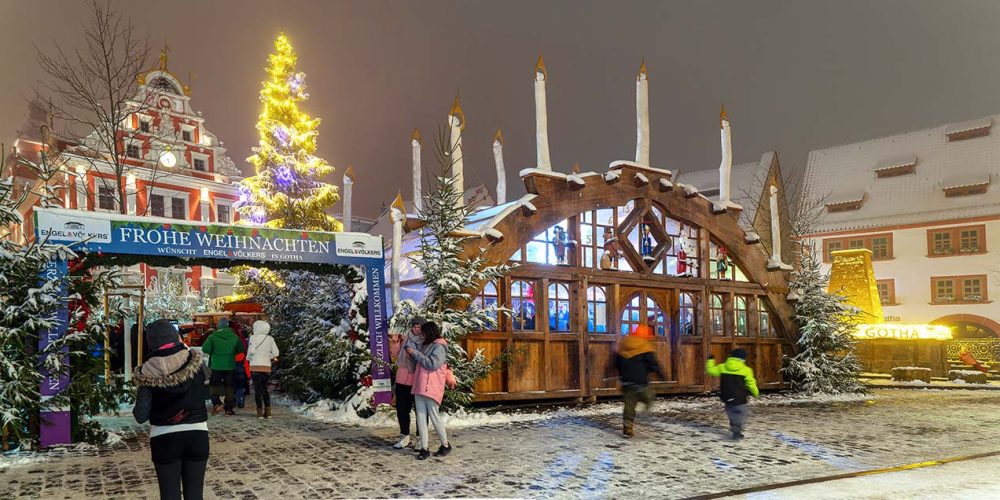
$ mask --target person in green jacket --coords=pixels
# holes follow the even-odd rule
[[[759,393],[752,368],[746,365],[747,351],[743,349],[737,348],[732,351],[729,358],[721,365],[715,363],[714,356],[709,356],[706,365],[706,372],[711,376],[720,376],[720,397],[725,405],[725,410],[730,422],[730,428],[734,440],[743,439],[742,430],[749,413],[749,409],[747,404],[748,396],[759,397]]]
[[[209,367],[211,371],[210,387],[213,406],[212,414],[216,415],[224,408],[226,416],[236,415],[233,409],[235,403],[234,390],[234,371],[236,367],[235,360],[236,353],[245,353],[245,345],[232,329],[228,327],[228,321],[224,318],[219,321],[219,326],[207,339],[202,347],[202,353],[209,355]],[[224,407],[220,397],[224,390],[225,396]]]

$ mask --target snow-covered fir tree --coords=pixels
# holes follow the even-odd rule
[[[456,185],[456,179],[452,172],[456,150],[446,144],[455,144],[442,131],[436,141],[436,154],[440,167],[431,192],[423,201],[423,208],[419,214],[425,225],[421,228],[419,257],[414,256],[414,264],[422,273],[427,295],[421,304],[403,300],[392,319],[392,328],[401,331],[407,330],[410,319],[417,315],[439,324],[449,347],[448,364],[455,374],[458,384],[457,390],[446,392],[442,406],[447,409],[468,405],[472,401],[474,384],[492,371],[499,360],[487,360],[480,350],[470,356],[460,343],[470,333],[495,329],[497,315],[505,312],[492,309],[482,309],[473,304],[473,295],[483,284],[501,277],[511,270],[509,264],[492,264],[483,258],[483,249],[468,256],[464,254],[467,243],[480,240],[479,236],[464,235],[460,232],[466,225],[471,210],[464,202],[462,191]]]
[[[70,407],[72,439],[91,442],[103,440],[105,434],[97,423],[88,419],[94,414],[117,410],[120,402],[127,400],[127,384],[119,378],[107,384],[102,380],[104,373],[103,359],[93,354],[102,352],[104,331],[111,326],[103,315],[90,313],[100,309],[102,291],[116,287],[117,275],[113,270],[89,270],[70,248],[35,240],[22,243],[0,237],[0,432],[2,447],[30,447],[37,439],[37,429],[28,424],[44,408]],[[56,206],[59,196],[52,179],[59,172],[50,166],[44,154],[39,164],[19,158],[40,179],[35,192],[42,206]],[[22,223],[19,208],[26,198],[13,198],[12,179],[0,180],[0,228]],[[60,395],[42,402],[39,389],[42,378],[38,366],[43,366],[52,375],[72,371],[71,384]],[[57,311],[61,306],[68,306],[70,312],[66,335],[51,340],[44,350],[39,351],[39,337],[56,325]],[[57,258],[69,261],[69,275],[42,279],[42,271]]]
[[[341,223],[325,212],[339,200],[337,186],[320,181],[335,170],[324,159],[315,156],[320,119],[311,117],[299,108],[299,104],[309,98],[305,84],[305,74],[296,70],[297,56],[287,37],[282,33],[275,41],[275,53],[270,55],[267,70],[268,80],[264,82],[259,97],[265,107],[256,124],[260,143],[252,149],[254,153],[246,160],[255,166],[256,174],[240,182],[240,198],[236,206],[244,220],[276,228],[337,231],[341,230]]]
[[[868,391],[858,378],[862,367],[854,353],[856,341],[851,334],[858,320],[856,311],[845,303],[842,295],[828,292],[829,275],[823,272],[814,248],[804,247],[801,253],[799,266],[792,274],[791,291],[798,299],[795,305],[795,319],[799,327],[800,336],[797,342],[798,354],[787,359],[784,371],[791,381],[793,389],[809,394],[859,393]]]

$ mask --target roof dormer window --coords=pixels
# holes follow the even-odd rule
[[[989,135],[992,124],[992,117],[988,117],[968,121],[950,124],[946,127],[945,134],[949,142],[953,142],[975,138]]]
[[[876,178],[882,178],[893,177],[915,173],[915,165],[917,160],[916,155],[907,155],[909,156],[895,158],[878,162],[875,167]]]
[[[831,213],[855,210],[860,209],[863,205],[865,194],[864,192],[853,192],[831,197],[827,199],[826,204],[827,211]]]
[[[944,192],[946,197],[956,197],[986,193],[991,180],[990,174],[975,174],[969,176],[957,177],[942,183],[941,187]]]

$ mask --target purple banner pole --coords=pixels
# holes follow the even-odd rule
[[[68,345],[61,348],[61,363],[68,369],[56,374],[49,373],[45,368],[43,362],[39,367],[42,378],[40,389],[42,408],[40,414],[40,446],[44,448],[52,446],[71,443],[71,417],[69,408],[50,407],[47,403],[68,387],[70,380],[68,368]],[[60,279],[59,303],[52,328],[43,333],[39,339],[39,360],[44,360],[45,352],[49,345],[66,335],[69,317],[68,305],[65,300],[68,293],[65,278],[68,273],[68,263],[61,258],[49,262],[40,276],[42,283]]]
[[[374,400],[375,405],[384,404],[391,404],[392,395],[391,390],[391,375],[390,366],[391,362],[388,344],[388,335],[386,307],[386,292],[384,284],[384,265],[369,265],[365,267],[368,296],[368,323],[371,355],[373,360],[371,368],[372,384],[375,389]]]

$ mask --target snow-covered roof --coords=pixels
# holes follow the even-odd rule
[[[858,210],[827,212],[816,228],[817,232],[869,229],[893,225],[919,223],[1000,214],[1000,191],[992,186],[983,194],[947,197],[944,189],[979,185],[1000,174],[1000,136],[994,133],[970,139],[949,141],[947,135],[989,126],[998,115],[954,124],[945,124],[921,130],[813,151],[809,155],[804,181],[804,193],[827,204],[839,202],[857,201],[857,194],[863,192],[866,200]],[[914,173],[878,178],[874,166],[886,166],[916,158]]]
[[[740,216],[741,226],[748,227],[753,220],[763,185],[763,181],[766,177],[770,166],[770,152],[761,161],[745,163],[733,166],[730,179],[731,191],[731,201],[743,207],[743,211]],[[714,202],[719,199],[719,170],[715,168],[690,172],[684,171],[679,172],[674,182],[679,186],[683,184],[692,186],[701,193]]]
[[[835,205],[860,202],[864,201],[865,196],[865,192],[860,190],[856,191],[848,191],[829,195],[825,201],[825,205]]]

